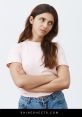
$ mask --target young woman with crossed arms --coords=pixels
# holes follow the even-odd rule
[[[66,61],[65,55],[63,50],[61,46],[56,42],[52,42],[53,38],[55,38],[57,36],[58,32],[58,16],[57,12],[55,8],[48,4],[39,4],[34,8],[29,16],[26,21],[25,28],[21,34],[19,38],[18,44],[17,44],[15,48],[12,49],[9,55],[7,63],[7,66],[9,69],[14,82],[18,88],[20,88],[22,92],[19,100],[19,104],[18,108],[21,109],[68,109],[67,104],[63,93],[62,90],[65,89],[69,88],[70,80],[70,76],[69,67]]]

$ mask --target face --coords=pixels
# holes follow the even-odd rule
[[[54,23],[54,18],[52,14],[48,13],[43,13],[39,15],[38,15],[33,19],[32,15],[30,18],[30,22],[32,25],[32,30],[33,36],[40,38],[42,38],[51,31],[52,28]]]

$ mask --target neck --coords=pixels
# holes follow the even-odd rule
[[[32,40],[33,41],[37,42],[41,42],[43,39],[43,38],[39,36],[33,35]]]

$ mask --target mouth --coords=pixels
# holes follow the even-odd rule
[[[46,33],[46,31],[41,29],[40,31],[43,33]]]

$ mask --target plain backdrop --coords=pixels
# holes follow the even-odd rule
[[[63,91],[65,95],[67,103],[68,103],[68,107],[72,109],[74,108],[78,108],[78,109],[82,108],[82,84],[82,51],[81,53],[82,45],[82,12],[81,14],[82,8],[82,0],[29,0],[0,0],[0,108],[18,108],[18,101],[20,96],[20,92],[16,86],[15,85],[10,75],[10,73],[7,67],[6,68],[6,64],[8,53],[12,46],[16,44],[18,40],[18,38],[20,34],[24,28],[24,26],[26,19],[30,13],[33,8],[40,3],[48,3],[55,7],[58,13],[59,17],[59,33],[57,37],[56,36],[56,41],[60,42],[65,52],[67,60],[69,65],[71,77],[71,83],[69,89],[66,89]]]

